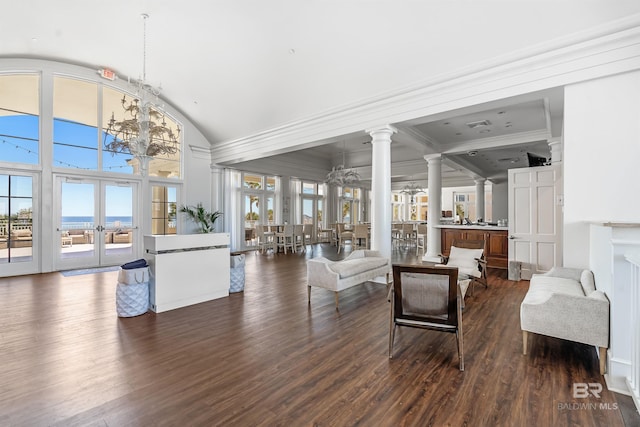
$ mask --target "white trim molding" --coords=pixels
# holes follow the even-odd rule
[[[441,113],[452,110],[606,76],[640,69],[640,13],[586,31],[523,49],[511,54],[498,57],[394,91],[336,108],[245,137],[213,144],[212,154],[218,163],[231,164],[322,145],[330,138],[375,127],[381,123],[393,124]]]

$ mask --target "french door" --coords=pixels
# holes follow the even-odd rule
[[[322,224],[323,218],[322,214],[323,212],[323,200],[320,198],[306,197],[302,197],[302,213],[301,224],[312,224],[314,228],[313,231],[313,236],[317,236],[318,231],[324,228]]]
[[[56,227],[54,239],[56,250],[56,269],[60,270],[76,268],[116,265],[139,258],[139,246],[140,232],[137,222],[138,183],[126,181],[56,176],[57,193]]]

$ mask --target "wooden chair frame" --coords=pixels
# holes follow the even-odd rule
[[[435,267],[420,265],[410,265],[394,264],[393,269],[393,284],[389,293],[389,299],[391,306],[389,341],[389,359],[393,357],[393,345],[396,326],[406,326],[452,333],[456,333],[460,371],[464,371],[463,334],[461,299],[458,289],[458,268],[442,267]],[[448,276],[448,288],[447,311],[446,316],[423,314],[406,314],[403,305],[403,290],[402,273],[425,274],[425,292],[428,292],[429,285],[427,275]]]

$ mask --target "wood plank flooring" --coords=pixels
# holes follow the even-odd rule
[[[335,248],[323,243],[304,253],[282,255],[247,253],[245,291],[225,298],[159,314],[150,313],[132,318],[117,318],[115,310],[116,272],[68,277],[56,273],[0,279],[0,426],[377,426],[624,426],[616,395],[606,390],[594,349],[584,345],[538,336],[531,337],[528,356],[522,356],[518,309],[529,283],[508,281],[503,270],[490,271],[490,288],[477,287],[474,295],[467,298],[464,314],[465,372],[458,371],[455,335],[408,328],[397,329],[393,360],[388,359],[389,306],[384,285],[368,283],[341,292],[339,312],[335,310],[333,293],[319,289],[312,290],[311,305],[307,304],[306,259],[321,255],[340,260]],[[603,384],[601,398],[572,398],[572,384],[578,382]],[[419,262],[413,251],[396,250],[393,256],[396,262]]]

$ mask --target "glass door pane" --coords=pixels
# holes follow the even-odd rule
[[[314,199],[302,199],[302,218],[301,220],[302,224],[312,224],[315,222],[314,207]]]
[[[255,229],[255,223],[261,223],[260,206],[260,194],[245,194],[244,201],[244,242],[247,247],[255,246],[257,243]]]
[[[98,255],[94,242],[94,229],[96,225],[96,202],[98,189],[97,182],[92,180],[84,180],[60,177],[58,181],[60,194],[59,223],[57,230],[57,241],[60,241],[58,269],[73,268],[84,266],[94,266],[98,264]]]
[[[341,216],[340,215],[341,222],[348,224],[351,224],[352,217],[351,213],[352,207],[352,201],[343,201],[342,203]]]
[[[316,226],[316,230],[320,230],[324,229],[323,222],[323,200],[318,200],[317,203],[317,209]]]
[[[32,180],[31,176],[0,175],[0,264],[6,264],[33,261],[33,242],[35,237],[33,233],[33,213]]]
[[[268,224],[273,224],[275,220],[274,213],[274,197],[266,197],[266,201],[265,205],[266,209],[264,216],[266,219],[265,223]]]
[[[103,183],[103,198],[104,218],[100,223],[105,225],[100,228],[103,245],[101,245],[101,264],[115,264],[132,260],[137,236],[137,229],[134,225],[133,209],[134,191],[132,184],[128,183]]]

